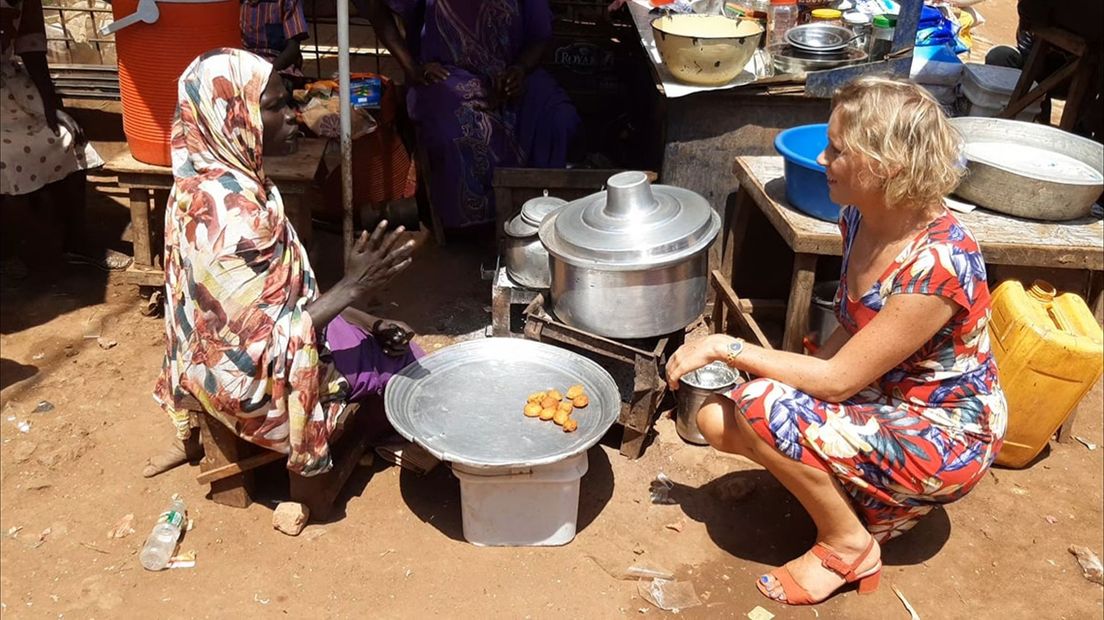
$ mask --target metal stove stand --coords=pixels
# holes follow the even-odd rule
[[[662,373],[668,358],[685,340],[685,330],[654,338],[631,340],[615,340],[596,335],[564,324],[556,320],[546,309],[543,295],[538,294],[526,309],[524,335],[528,339],[555,345],[578,353],[596,362],[609,371],[620,391],[622,405],[618,421],[624,428],[620,450],[621,454],[631,459],[639,458],[643,453],[647,436],[667,389]]]
[[[491,311],[492,315],[491,336],[496,337],[521,336],[520,331],[515,331],[513,326],[515,310],[521,316],[524,323],[524,309],[540,295],[541,291],[523,287],[515,283],[508,277],[505,267],[499,267],[496,271],[493,278]]]

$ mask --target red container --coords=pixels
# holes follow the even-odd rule
[[[199,3],[158,2],[159,18],[152,24],[141,22],[120,29],[115,34],[123,115],[123,126],[133,158],[146,163],[165,166],[171,165],[170,148],[171,126],[177,103],[177,87],[179,76],[196,57],[211,49],[222,47],[241,47],[239,0],[224,0]],[[113,13],[116,20],[136,12],[138,0],[114,0]]]

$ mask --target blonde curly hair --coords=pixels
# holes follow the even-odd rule
[[[950,124],[940,105],[934,97],[914,82],[876,77],[864,77],[846,84],[837,91],[832,102],[833,115],[838,115],[843,149],[862,154],[871,161],[871,171],[884,187],[886,203],[889,207],[910,206],[925,208],[939,202],[957,186],[964,172],[959,163],[962,140],[956,129]]]

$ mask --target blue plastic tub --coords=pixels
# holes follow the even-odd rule
[[[829,199],[828,185],[824,167],[817,163],[816,159],[828,144],[827,131],[827,123],[794,127],[780,133],[775,140],[775,147],[784,159],[785,188],[788,202],[797,209],[816,218],[834,222],[838,220],[840,207]]]

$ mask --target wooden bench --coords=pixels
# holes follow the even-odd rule
[[[210,499],[216,503],[239,508],[249,507],[253,500],[254,483],[253,476],[254,470],[270,463],[287,460],[286,454],[265,449],[243,440],[224,424],[206,412],[202,405],[193,398],[188,398],[182,403],[197,423],[204,452],[196,480],[200,485],[210,485]],[[340,415],[331,443],[333,467],[326,473],[308,477],[289,472],[289,498],[308,507],[312,519],[323,520],[329,517],[337,497],[368,447],[368,436],[363,427],[364,416],[355,416],[358,405],[353,403],[346,406]]]

